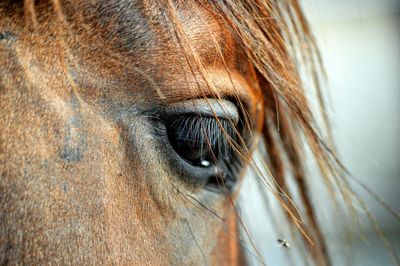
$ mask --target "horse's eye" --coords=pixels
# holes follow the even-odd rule
[[[214,191],[228,191],[232,190],[236,182],[236,171],[231,171],[237,167],[239,162],[237,158],[235,150],[232,146],[236,143],[238,134],[233,121],[225,118],[216,118],[208,114],[202,115],[198,114],[180,114],[168,120],[165,125],[169,143],[173,150],[174,154],[169,154],[173,163],[174,167],[181,171],[182,177],[190,183]]]
[[[210,167],[222,163],[230,163],[232,155],[232,145],[236,140],[236,136],[233,123],[226,119],[207,116],[195,115],[181,115],[170,122],[167,126],[167,132],[170,143],[178,155],[183,159],[194,166],[201,167]]]
[[[197,187],[203,187],[209,190],[218,191],[232,190],[236,182],[238,171],[241,164],[238,155],[238,142],[241,132],[242,124],[238,110],[236,106],[233,102],[227,100],[207,99],[195,99],[172,104],[163,110],[163,115],[160,115],[160,123],[156,123],[154,134],[160,137],[160,147],[165,153],[165,157],[170,164],[171,169],[181,178],[188,183]]]

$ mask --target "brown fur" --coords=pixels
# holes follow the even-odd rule
[[[230,198],[194,189],[181,181],[168,165],[159,145],[151,136],[152,123],[147,114],[161,104],[169,104],[192,98],[210,97],[233,98],[242,104],[255,131],[262,131],[265,116],[267,129],[263,131],[269,153],[268,166],[273,169],[274,177],[284,190],[285,169],[294,171],[307,212],[309,237],[320,245],[313,245],[306,241],[318,265],[329,264],[323,240],[305,187],[301,139],[306,136],[325,176],[329,176],[330,159],[328,150],[317,131],[292,57],[296,40],[307,44],[306,59],[315,63],[314,43],[296,1],[280,4],[275,1],[209,1],[85,1],[54,1],[3,2],[0,6],[0,53],[2,60],[0,67],[0,262],[38,264],[49,262],[56,264],[146,264],[156,265],[211,263],[215,265],[241,263],[243,258],[237,241],[237,219]],[[189,194],[227,220],[222,221],[190,199]],[[290,160],[285,162],[280,153],[286,154]],[[229,228],[230,234],[225,234],[224,223]],[[283,152],[273,148],[282,144]],[[284,18],[289,13],[293,24]],[[293,25],[299,25],[293,33]]]

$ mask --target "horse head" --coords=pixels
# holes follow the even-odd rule
[[[264,136],[268,157],[267,161],[278,181],[284,176],[280,149],[286,152],[296,174],[301,178],[301,153],[298,148],[292,119],[303,125],[307,137],[319,144],[310,126],[312,117],[305,100],[287,41],[287,27],[279,18],[285,8],[274,2],[241,1],[236,4],[220,1],[55,1],[7,1],[0,4],[0,52],[2,60],[0,67],[0,123],[0,261],[5,263],[130,264],[240,264],[243,260],[237,229],[240,220],[233,205],[245,170],[251,163],[251,152],[258,144],[258,135]],[[281,148],[275,144],[279,139],[283,144]],[[296,2],[290,8],[297,11]]]

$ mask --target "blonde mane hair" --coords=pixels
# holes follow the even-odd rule
[[[351,181],[360,186],[370,194],[378,203],[400,221],[400,215],[389,206],[376,194],[348,171],[338,158],[326,107],[326,94],[321,83],[327,77],[315,38],[300,5],[298,0],[278,1],[259,0],[223,1],[216,0],[204,1],[188,0],[195,11],[197,2],[207,3],[215,14],[219,16],[241,46],[256,69],[262,92],[263,120],[260,132],[263,140],[260,144],[265,147],[266,152],[261,152],[264,161],[262,166],[257,166],[250,160],[250,164],[280,204],[290,224],[300,232],[307,250],[317,265],[331,265],[331,260],[328,251],[328,247],[317,216],[318,209],[311,196],[310,185],[313,181],[309,179],[307,162],[313,159],[317,163],[321,177],[335,206],[342,200],[346,209],[356,221],[355,205],[360,205],[374,225],[375,231],[389,251],[395,263],[400,263],[395,251],[382,232],[364,201],[350,186]],[[188,64],[205,72],[201,61],[185,35],[174,7],[176,1],[164,0],[177,41],[185,53]],[[318,105],[311,106],[310,95],[315,95]],[[221,49],[215,41],[215,48],[223,62]],[[266,167],[270,177],[262,174],[261,167]],[[244,157],[251,156],[251,151],[241,151]],[[293,203],[294,195],[299,195],[299,202]],[[296,190],[289,188],[289,183],[295,184]],[[272,188],[267,179],[272,178]],[[304,75],[307,75],[308,82],[304,82]],[[310,150],[312,158],[305,154]],[[203,78],[207,81],[206,73]]]

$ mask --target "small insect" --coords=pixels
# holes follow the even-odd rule
[[[286,239],[278,238],[277,241],[279,245],[286,248],[290,248],[290,244],[288,243]]]

